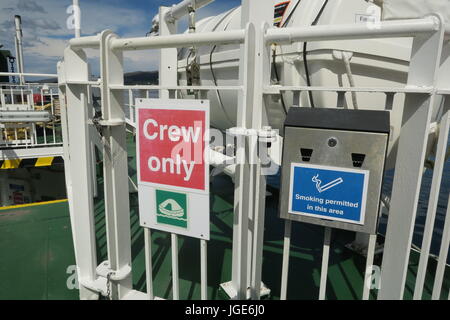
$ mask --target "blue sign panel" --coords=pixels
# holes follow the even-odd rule
[[[291,169],[291,177],[290,194],[289,213],[314,217],[322,219],[333,220],[356,224],[364,224],[365,210],[369,175],[369,171],[325,166],[298,164],[293,163]]]

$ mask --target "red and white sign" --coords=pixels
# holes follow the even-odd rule
[[[137,159],[140,225],[144,227],[201,239],[209,240],[210,234],[209,162],[205,155],[209,155],[209,139],[208,135],[209,127],[209,100],[179,100],[136,99],[137,113]]]
[[[137,112],[138,136],[138,175],[140,183],[162,186],[176,187],[190,191],[207,192],[209,183],[208,174],[209,170],[205,152],[207,144],[207,131],[209,127],[209,108],[208,101],[182,100],[168,100],[138,99],[139,103]]]

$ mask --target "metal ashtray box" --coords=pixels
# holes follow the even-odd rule
[[[350,110],[343,109],[291,108],[285,122],[280,201],[280,218],[358,232],[374,234],[377,228],[382,183],[390,130],[390,115],[388,111]]]

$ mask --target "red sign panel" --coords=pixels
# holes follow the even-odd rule
[[[167,107],[155,108],[140,107],[138,111],[138,136],[139,180],[144,183],[148,183],[192,189],[203,191],[207,190],[207,184],[205,156],[205,134],[207,127],[207,111],[177,108],[173,109]]]

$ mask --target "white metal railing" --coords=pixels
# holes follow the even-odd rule
[[[4,149],[13,149],[60,146],[62,145],[62,141],[60,115],[60,103],[57,84],[51,84],[29,83],[22,85],[11,83],[0,84],[0,147]]]
[[[382,284],[378,299],[402,299],[414,225],[434,102],[438,94],[446,98],[450,90],[448,48],[443,49],[446,27],[439,17],[393,22],[381,22],[380,28],[370,29],[364,26],[346,26],[269,29],[267,25],[260,29],[261,22],[271,21],[272,5],[270,1],[259,2],[243,0],[248,23],[245,30],[204,34],[174,35],[176,22],[163,19],[170,8],[162,8],[160,12],[160,38],[119,39],[108,30],[96,36],[72,39],[63,62],[59,66],[59,83],[62,96],[68,101],[62,105],[62,120],[65,149],[70,158],[65,164],[74,241],[82,298],[108,291],[104,275],[113,272],[122,276],[111,278],[113,297],[122,299],[139,298],[154,299],[151,254],[151,231],[145,228],[145,252],[147,293],[132,290],[129,268],[131,264],[128,187],[122,183],[127,179],[127,169],[124,125],[122,130],[111,130],[119,124],[135,123],[134,90],[143,90],[147,96],[152,90],[159,90],[160,98],[176,98],[179,90],[236,90],[239,96],[237,126],[242,129],[261,130],[265,96],[287,91],[297,93],[298,102],[303,91],[332,91],[340,95],[350,92],[380,92],[386,94],[386,110],[391,107],[392,95],[400,93],[406,96],[402,133],[400,138],[382,270]],[[271,85],[270,78],[271,53],[270,47],[272,43],[353,39],[366,39],[374,37],[413,37],[414,42],[407,85],[403,88],[343,88]],[[237,165],[235,169],[236,185],[234,212],[232,286],[236,298],[247,299],[249,287],[251,299],[260,299],[266,180],[261,173],[261,164],[251,165]],[[218,44],[241,44],[240,86],[196,87],[179,86],[177,82],[177,52],[174,48]],[[89,93],[93,86],[100,87],[102,94],[103,139],[109,146],[103,150],[105,173],[105,194],[109,264],[97,264],[93,219],[92,164],[86,159],[91,159],[92,134],[88,123],[93,116]],[[123,63],[121,51],[143,49],[161,49],[160,86],[124,86],[123,81]],[[447,112],[439,118],[440,131],[429,209],[415,298],[421,298],[422,280],[427,267],[430,234],[433,230],[435,210],[447,145],[449,122]],[[450,238],[450,214],[447,212],[433,298],[439,297]],[[285,235],[281,284],[281,299],[287,298],[290,241],[292,222],[285,223]],[[101,82],[89,81],[87,57],[83,50],[87,48],[100,49],[102,62]],[[326,285],[331,229],[326,229],[325,235],[319,298],[324,300],[327,290]],[[173,299],[179,298],[178,260],[177,235],[171,234]],[[202,298],[206,298],[206,242],[201,241],[201,278]],[[370,280],[377,235],[370,235],[365,278]],[[128,90],[128,111],[124,111],[121,99]],[[370,289],[365,286],[361,289],[364,299],[369,299]],[[236,158],[246,158],[241,153]]]
[[[300,105],[300,94],[307,91],[326,92],[335,92],[342,98],[348,92],[378,92],[386,94],[386,110],[391,110],[394,94],[403,93],[406,97],[402,129],[399,143],[392,197],[390,207],[381,278],[381,287],[377,299],[403,299],[404,290],[419,197],[421,186],[425,156],[431,125],[431,116],[438,95],[446,95],[450,80],[445,75],[449,73],[450,61],[447,49],[448,45],[444,40],[447,29],[441,17],[434,16],[421,19],[380,23],[377,28],[369,28],[364,25],[318,26],[302,28],[268,29],[265,36],[266,46],[306,41],[341,40],[398,37],[412,37],[414,40],[407,86],[398,88],[369,88],[347,87],[334,88],[326,87],[288,86],[270,85],[266,82],[262,93],[268,95],[290,91],[296,93],[294,104]],[[432,191],[430,195],[427,219],[414,295],[414,299],[421,299],[433,232],[437,203],[439,197],[447,147],[447,139],[449,132],[447,106],[439,123],[441,128],[437,149],[436,163],[434,169]],[[447,211],[446,226],[441,244],[441,250],[432,298],[439,299],[448,252],[450,216]],[[287,296],[291,226],[292,222],[286,221],[281,298],[286,300]],[[330,231],[327,227],[325,231],[319,298],[325,300],[328,264]],[[371,280],[376,240],[376,235],[370,235],[368,248],[365,280]],[[363,299],[369,299],[370,289],[366,284],[363,289]],[[266,64],[270,63],[266,54]]]
[[[95,239],[90,221],[93,213],[92,209],[91,166],[85,159],[91,155],[90,142],[91,138],[87,124],[92,118],[92,106],[86,98],[90,86],[100,84],[102,103],[102,117],[104,141],[122,141],[110,145],[108,149],[103,148],[105,175],[105,200],[114,205],[108,205],[105,213],[107,224],[108,239],[121,238],[122,242],[108,241],[108,265],[111,272],[118,273],[130,264],[130,223],[128,215],[119,215],[120,212],[129,212],[128,201],[128,186],[122,183],[127,176],[127,163],[116,159],[126,159],[123,143],[126,131],[108,131],[108,123],[126,122],[123,106],[117,98],[122,94],[121,90],[130,89],[123,85],[123,67],[121,59],[111,58],[120,51],[154,48],[165,48],[169,52],[161,65],[171,65],[170,71],[160,72],[160,85],[148,89],[158,89],[161,97],[173,95],[172,88],[179,90],[177,82],[176,47],[209,45],[213,43],[224,45],[244,42],[248,44],[249,31],[241,30],[216,34],[181,36],[164,36],[165,25],[175,26],[176,22],[163,22],[161,28],[161,38],[140,38],[124,41],[117,39],[109,32],[104,32],[99,36],[71,39],[70,44],[71,50],[66,50],[64,62],[60,64],[59,77],[60,91],[67,101],[67,115],[63,110],[63,121],[65,140],[65,148],[70,155],[70,161],[66,161],[68,166],[66,173],[68,183],[68,192],[71,199],[71,213],[80,283],[85,287],[103,294],[107,291],[99,271],[104,269],[105,263],[98,265],[95,256]],[[145,229],[145,244],[148,290],[147,294],[131,290],[131,275],[118,279],[113,276],[111,293],[113,297],[122,299],[147,297],[154,298],[151,280],[152,275],[150,229]],[[109,63],[102,63],[101,80],[98,84],[88,80],[86,55],[82,52],[86,48],[99,48],[104,56],[110,56]],[[172,234],[172,261],[173,299],[179,299],[178,254],[177,235]],[[207,279],[206,274],[206,242],[201,241],[201,280],[202,297],[206,298]],[[129,107],[133,111],[133,93],[129,91]],[[241,232],[242,244],[247,245],[247,237]],[[240,111],[244,115],[246,105],[242,100]],[[242,87],[229,88],[242,92]],[[168,9],[164,9],[160,14],[165,14]],[[249,54],[247,45],[244,53]],[[82,108],[73,109],[75,104]],[[131,122],[134,112],[130,113]]]

